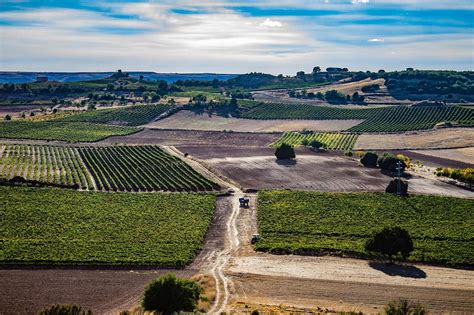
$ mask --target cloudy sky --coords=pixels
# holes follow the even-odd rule
[[[144,70],[160,72],[212,72],[239,73],[259,71],[277,74],[293,74],[299,70],[310,71],[314,65],[347,67],[353,70],[404,69],[404,68],[474,70],[474,0],[285,0],[279,1],[169,0],[123,0],[119,1],[83,0],[0,0],[0,70],[45,71],[111,71],[120,68],[127,70]]]

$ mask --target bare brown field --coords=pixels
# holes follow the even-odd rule
[[[472,167],[474,167],[474,147],[469,147],[467,148],[454,149],[436,150],[420,150],[412,151],[418,154],[426,155],[434,157],[438,157],[451,160],[457,161],[468,164]]]
[[[235,132],[274,132],[299,131],[306,129],[316,131],[341,131],[352,127],[362,122],[361,120],[256,120],[248,119],[230,118],[214,115],[210,116],[207,114],[196,114],[190,111],[183,110],[168,117],[151,123],[145,126],[150,128],[165,129],[202,130],[220,131],[227,130],[231,130]]]
[[[0,117],[3,117],[7,115],[12,115],[10,116],[17,115],[21,115],[21,113],[26,112],[35,111],[41,108],[42,107],[48,108],[48,106],[34,105],[15,105],[13,106],[0,106]]]
[[[341,156],[336,153],[316,153],[304,148],[297,149],[297,158],[293,161],[278,161],[273,154],[274,150],[270,148],[252,148],[197,146],[183,146],[177,148],[182,152],[187,153],[200,160],[211,169],[216,172],[236,183],[244,190],[285,189],[312,190],[330,192],[341,192],[384,191],[391,177],[382,174],[379,169],[366,168],[359,164],[356,160]],[[474,193],[437,180],[414,176],[408,179],[410,193],[443,195],[468,198],[474,198]]]
[[[206,131],[150,129],[147,128],[140,132],[126,136],[112,136],[97,143],[102,144],[143,144],[180,145],[209,145],[224,146],[228,145],[243,146],[267,146],[271,143],[279,138],[281,134],[250,133],[230,132]]]
[[[359,136],[353,150],[396,150],[439,149],[470,147],[474,146],[474,128],[448,128],[425,131],[417,131],[398,134],[363,134]]]

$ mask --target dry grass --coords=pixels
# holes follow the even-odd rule
[[[204,292],[201,296],[201,300],[199,301],[197,309],[201,312],[206,312],[210,309],[212,304],[216,297],[216,285],[215,280],[212,276],[205,274],[199,274],[192,277],[191,279],[195,281],[200,284],[204,288]]]

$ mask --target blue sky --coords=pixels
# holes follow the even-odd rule
[[[120,68],[128,70],[145,70],[161,72],[217,72],[238,73],[254,71],[289,74],[302,70],[310,71],[313,66],[344,66],[354,70],[402,69],[406,68],[474,70],[474,0],[451,1],[447,0],[328,0],[236,1],[214,0],[139,1],[127,0],[114,1],[70,0],[0,0],[0,70],[47,71],[110,71]]]

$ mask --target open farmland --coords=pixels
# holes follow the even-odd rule
[[[224,117],[216,115],[200,114],[196,114],[193,112],[183,110],[175,114],[166,118],[148,124],[147,127],[153,128],[166,129],[204,130],[212,130],[216,131],[231,130],[237,132],[272,132],[299,131],[305,129],[317,131],[336,131],[345,130],[359,124],[362,120],[286,120],[282,119],[278,120],[258,120],[239,118]]]
[[[331,107],[315,106],[304,104],[297,105],[293,104],[263,103],[254,107],[242,114],[242,118],[261,119],[310,119],[317,120],[350,119],[359,119],[365,121],[348,129],[348,131],[355,132],[396,132],[413,130],[432,129],[437,123],[444,122],[455,122],[465,126],[470,126],[474,125],[474,109],[455,106],[426,106],[422,107],[402,106],[395,106],[379,108],[355,109]]]
[[[442,129],[410,132],[395,134],[360,134],[353,149],[370,150],[381,150],[404,149],[429,149],[454,148],[474,146],[474,128],[444,128]]]
[[[472,224],[474,220],[474,200],[427,196],[413,196],[406,199],[387,194],[368,193],[350,194],[309,192],[265,191],[258,194],[258,211],[259,229],[263,239],[257,243],[256,248],[264,251],[294,253],[309,253],[328,252],[341,254],[345,253],[366,256],[371,256],[364,249],[365,241],[375,232],[386,226],[399,226],[408,230],[414,241],[415,250],[409,260],[442,263],[454,265],[474,265],[472,242],[474,238],[474,230]]]
[[[91,177],[84,164],[76,148],[63,146],[48,146],[13,144],[7,144],[5,145],[0,145],[0,178],[8,180],[16,176],[20,176],[27,180],[29,180],[71,187],[76,186],[82,189],[94,189],[94,184]]]
[[[145,124],[172,108],[170,105],[138,105],[136,106],[130,106],[121,108],[105,109],[90,111],[86,111],[58,119],[62,121],[73,122],[86,122],[91,123],[112,124],[119,125],[136,126]]]
[[[11,187],[0,187],[2,222],[1,237],[3,250],[0,263],[55,264],[110,264],[155,265],[171,267],[178,267],[190,262],[200,249],[203,238],[211,221],[215,205],[215,196],[188,193],[176,194],[163,193],[139,194],[85,192],[54,189],[38,189]]]
[[[303,140],[309,143],[315,140],[321,142],[326,149],[333,150],[351,150],[357,140],[358,134],[342,133],[320,133],[310,132],[306,133],[290,132],[286,132],[282,137],[272,144],[273,148],[283,143],[289,144],[295,146],[302,145]]]
[[[127,135],[141,130],[133,127],[126,127],[77,122],[42,121],[38,122],[20,121],[0,122],[0,138],[13,139],[22,139],[53,140],[71,142],[94,142],[108,137],[114,135]]]
[[[166,153],[157,146],[114,146],[112,147],[82,147],[78,149],[83,160],[95,181],[98,190],[127,191],[202,191],[218,189],[220,187],[195,171],[183,161],[176,157]]]

